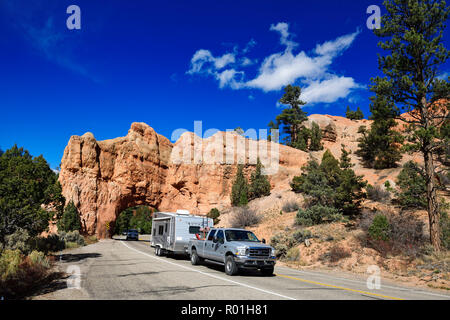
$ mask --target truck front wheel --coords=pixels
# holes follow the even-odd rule
[[[228,255],[226,258],[225,265],[225,270],[226,274],[232,276],[237,274],[239,270],[237,266],[233,256],[232,255]]]
[[[198,255],[196,250],[194,248],[191,253],[191,264],[194,265],[199,265],[201,263],[201,259]]]

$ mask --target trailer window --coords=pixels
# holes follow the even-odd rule
[[[214,229],[212,229],[209,234],[208,237],[207,241],[208,239],[208,241],[212,241],[216,232],[216,230]]]
[[[163,235],[164,231],[164,227],[165,226],[161,225],[159,227],[159,233],[157,234],[162,235]]]
[[[196,234],[200,233],[200,226],[189,226],[189,233],[192,234]]]

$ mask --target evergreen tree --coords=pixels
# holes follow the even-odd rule
[[[287,135],[285,139],[286,144],[297,148],[305,148],[301,150],[307,150],[307,143],[305,147],[304,141],[308,131],[306,131],[303,124],[307,119],[306,113],[300,108],[307,103],[300,100],[301,87],[289,85],[284,88],[285,92],[279,102],[290,107],[283,110],[281,114],[276,117],[276,127],[278,128],[282,125],[283,133]],[[299,135],[301,135],[301,141],[299,141]]]
[[[372,90],[378,96],[385,97],[390,103],[394,104],[404,112],[409,112],[410,118],[402,117],[399,111],[397,117],[408,124],[408,150],[421,152],[424,159],[424,175],[426,183],[426,196],[430,227],[430,240],[436,251],[441,250],[440,225],[440,209],[436,191],[434,155],[441,144],[437,128],[444,122],[449,108],[450,84],[448,80],[441,80],[437,78],[440,67],[444,65],[450,56],[450,51],[445,48],[443,38],[450,10],[445,1],[429,0],[385,0],[386,13],[381,20],[381,29],[373,29],[376,36],[388,39],[379,46],[386,51],[386,56],[379,55],[379,67],[386,76],[373,79],[374,84]],[[443,98],[447,98],[442,104],[435,103]]]
[[[115,224],[115,233],[117,234],[121,234],[132,228],[130,226],[130,221],[133,216],[133,208],[127,208],[119,214]]]
[[[151,233],[152,225],[152,213],[149,207],[145,206],[139,206],[135,208],[134,207],[132,216],[130,219],[129,224],[130,228],[137,229],[140,233],[145,234],[149,234]]]
[[[271,186],[267,176],[262,174],[263,165],[258,157],[255,171],[251,174],[250,181],[249,192],[249,196],[250,200],[270,195]]]
[[[316,122],[313,122],[312,125],[310,142],[309,149],[311,151],[318,151],[323,150],[323,146],[321,142],[322,138],[322,132],[319,126]]]
[[[401,160],[402,156],[401,151],[401,145],[403,141],[402,135],[393,129],[398,125],[395,120],[396,112],[392,103],[390,103],[386,97],[381,96],[371,97],[372,102],[371,107],[371,118],[373,122],[370,130],[366,130],[365,127],[361,127],[359,131],[362,135],[358,140],[359,144],[356,154],[361,157],[363,164],[369,168],[382,169],[397,167],[397,162]]]
[[[355,165],[351,163],[351,160],[349,156],[351,153],[346,150],[344,144],[341,144],[341,152],[340,163],[340,167],[343,169],[348,169],[353,167]]]
[[[294,177],[291,186],[294,192],[302,193],[306,195],[306,207],[313,210],[302,212],[300,215],[304,218],[303,214],[318,212],[338,213],[346,215],[352,215],[357,214],[360,210],[362,200],[365,198],[365,194],[362,190],[367,185],[362,176],[357,176],[350,167],[351,163],[346,159],[342,164],[328,150],[324,153],[320,166],[315,160],[309,161],[307,165],[303,167],[301,176]],[[336,210],[325,210],[324,207],[329,207]],[[321,206],[319,211],[319,207],[312,209],[312,207]],[[330,215],[326,220],[331,220]]]
[[[427,204],[426,197],[426,181],[424,177],[423,169],[420,168],[418,164],[412,161],[408,161],[410,162],[405,163],[402,170],[399,174],[397,178],[397,185],[401,191],[396,192],[397,202],[404,208],[411,208],[426,209]]]
[[[5,236],[13,233],[20,228],[25,230],[32,236],[36,236],[48,227],[48,222],[55,213],[53,212],[44,210],[42,206],[52,203],[57,210],[64,206],[64,199],[61,194],[61,190],[57,180],[57,176],[50,168],[48,164],[42,156],[32,157],[28,151],[15,145],[10,149],[5,151],[0,157],[0,242],[2,242]]]
[[[65,206],[64,212],[61,218],[61,219],[58,220],[57,224],[58,230],[67,232],[76,230],[80,231],[81,227],[80,219],[78,210],[72,201],[70,201],[66,207]]]
[[[220,215],[220,211],[216,208],[214,208],[210,210],[210,211],[207,215],[207,217],[213,219],[214,223],[214,225],[218,224],[220,221],[220,219],[218,219]]]
[[[231,202],[233,206],[243,206],[247,205],[248,201],[248,183],[243,173],[243,167],[244,167],[242,164],[238,165],[238,169],[235,180],[233,183],[232,187],[231,196]]]
[[[348,105],[347,107],[346,114],[346,118],[347,118],[351,120],[360,120],[364,118],[364,115],[359,106],[356,111],[352,111]]]

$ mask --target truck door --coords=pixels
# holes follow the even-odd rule
[[[207,237],[203,243],[203,257],[207,259],[211,259],[212,258],[213,244],[214,246],[213,239],[214,238],[216,231],[216,229],[211,229]]]
[[[216,234],[217,242],[213,243],[211,255],[211,259],[216,261],[223,262],[224,260],[224,256],[225,252],[224,250],[226,245],[225,244],[224,230],[218,230]]]

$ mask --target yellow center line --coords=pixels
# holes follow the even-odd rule
[[[285,275],[277,274],[275,275],[281,277],[282,277],[299,281],[327,287],[339,289],[349,291],[355,292],[367,295],[375,296],[394,300],[404,300],[404,299],[388,296],[383,295],[364,291],[353,289],[338,286],[322,283],[304,279],[294,277]]]

